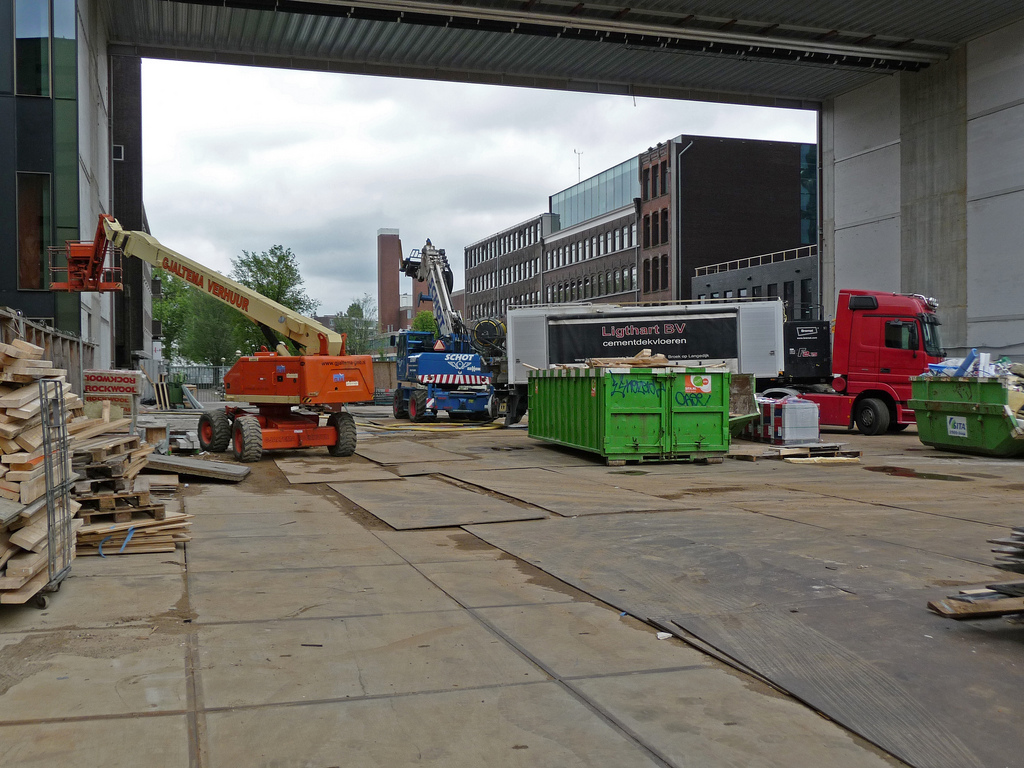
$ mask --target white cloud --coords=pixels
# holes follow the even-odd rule
[[[230,258],[282,244],[296,252],[310,295],[321,302],[321,313],[339,312],[365,293],[376,295],[376,232],[380,227],[399,228],[406,252],[428,239],[447,250],[456,274],[456,288],[462,285],[462,250],[466,245],[547,210],[547,197],[577,182],[577,150],[585,179],[663,140],[683,133],[814,142],[817,117],[809,112],[446,83],[145,60],[143,64],[144,196],[152,233],[166,245],[219,271],[230,272]]]

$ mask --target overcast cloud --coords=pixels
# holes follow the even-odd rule
[[[547,210],[548,196],[577,182],[577,150],[585,179],[659,142],[682,133],[815,142],[816,116],[808,112],[446,83],[143,60],[144,197],[152,233],[165,245],[226,274],[232,258],[280,244],[296,253],[309,295],[321,302],[319,314],[334,314],[367,292],[376,299],[376,231],[383,227],[399,229],[405,253],[428,239],[449,252],[458,288],[463,286],[463,247]]]

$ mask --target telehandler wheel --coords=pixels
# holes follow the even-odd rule
[[[355,451],[357,440],[356,426],[352,415],[346,412],[335,412],[330,415],[326,426],[335,428],[337,435],[337,441],[334,445],[328,446],[328,451],[331,456],[344,457],[351,456]]]
[[[222,452],[226,450],[231,441],[232,429],[232,423],[226,411],[222,410],[205,411],[200,417],[198,425],[198,437],[201,449],[208,452]]]
[[[240,417],[235,420],[233,428],[233,455],[236,461],[249,463],[258,461],[262,458],[263,448],[262,431],[258,420],[253,417]]]
[[[418,423],[427,421],[433,418],[426,406],[427,398],[427,392],[424,390],[415,390],[410,397],[409,402],[409,418],[414,422]]]
[[[855,420],[860,432],[865,435],[873,436],[885,433],[889,427],[890,417],[888,407],[882,400],[874,398],[866,398],[856,405]]]
[[[396,388],[393,397],[393,414],[395,419],[404,419],[409,417],[408,410],[404,402],[403,396],[401,388]]]

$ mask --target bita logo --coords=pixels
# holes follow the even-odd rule
[[[685,375],[685,393],[710,393],[712,390],[712,382],[711,378],[704,375]]]

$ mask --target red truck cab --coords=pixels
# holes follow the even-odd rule
[[[853,290],[841,290],[838,297],[832,347],[832,392],[800,394],[804,398],[819,404],[819,425],[852,428],[855,424],[862,433],[872,435],[901,430],[915,421],[914,414],[907,404],[911,397],[910,377],[919,375],[928,369],[928,364],[938,362],[943,358],[936,314],[937,302],[925,296]]]

